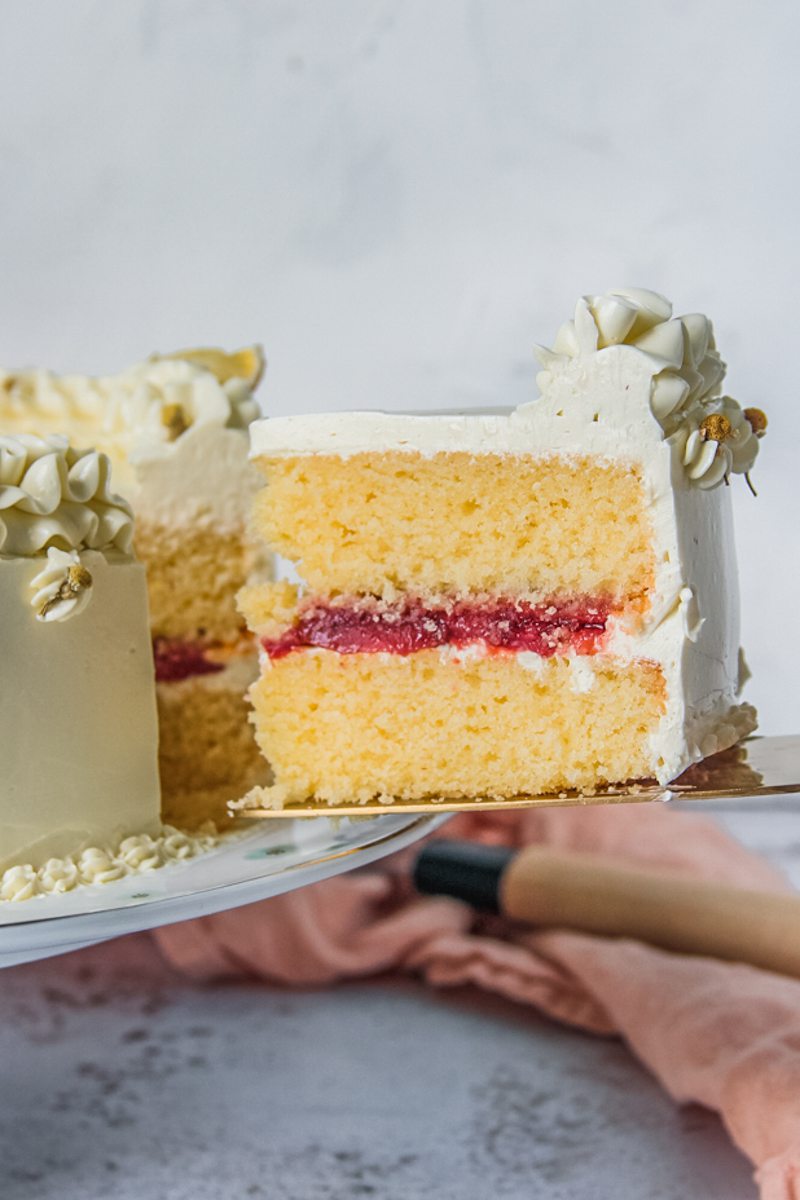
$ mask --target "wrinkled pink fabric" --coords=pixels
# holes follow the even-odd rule
[[[473,983],[594,1033],[620,1035],[677,1102],[699,1102],[719,1112],[734,1141],[756,1164],[762,1200],[800,1200],[800,982],[742,965],[666,953],[637,943],[565,932],[524,930],[498,918],[480,918],[455,899],[415,897],[408,880],[413,849],[363,871],[341,876],[278,898],[156,931],[157,942],[172,965],[196,980],[255,978],[286,985],[319,985],[385,971],[412,972],[441,987]],[[776,871],[703,818],[645,805],[607,808],[557,809],[456,818],[445,826],[444,836],[522,845],[538,842],[760,890],[786,891],[788,885]]]

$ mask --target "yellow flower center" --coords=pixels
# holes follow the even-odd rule
[[[699,427],[700,434],[703,440],[711,440],[721,443],[727,440],[733,434],[733,428],[730,421],[724,414],[714,413],[704,418]]]

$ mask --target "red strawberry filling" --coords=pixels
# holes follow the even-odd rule
[[[161,682],[176,682],[195,676],[211,674],[224,670],[224,664],[207,658],[207,648],[201,643],[160,637],[154,639],[153,646],[156,681]]]
[[[556,653],[594,654],[601,648],[612,606],[607,599],[554,600],[537,604],[518,599],[500,597],[487,601],[458,601],[433,607],[412,599],[392,605],[357,604],[345,605],[312,604],[300,612],[294,625],[277,639],[262,639],[262,646],[271,658],[278,659],[297,649],[318,647],[342,653],[391,653],[403,655],[444,646],[460,648],[483,642],[490,651],[533,652],[547,658]]]

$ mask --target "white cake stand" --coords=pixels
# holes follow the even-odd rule
[[[57,955],[123,935],[206,915],[270,898],[370,863],[414,843],[448,818],[444,816],[386,815],[374,818],[297,820],[291,819],[257,823],[241,837],[186,863],[175,864],[101,885],[83,886],[65,894],[36,897],[21,902],[0,902],[0,968]]]

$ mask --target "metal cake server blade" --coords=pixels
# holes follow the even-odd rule
[[[237,811],[237,816],[250,819],[373,816],[377,815],[455,813],[574,805],[600,805],[677,800],[727,800],[800,793],[800,734],[786,736],[754,736],[733,747],[695,764],[668,785],[662,786],[651,780],[609,786],[589,794],[568,791],[547,795],[521,795],[501,800],[476,796],[455,800],[432,797],[412,802],[397,800],[390,803],[377,802],[330,805],[314,799],[280,809],[248,807]]]

